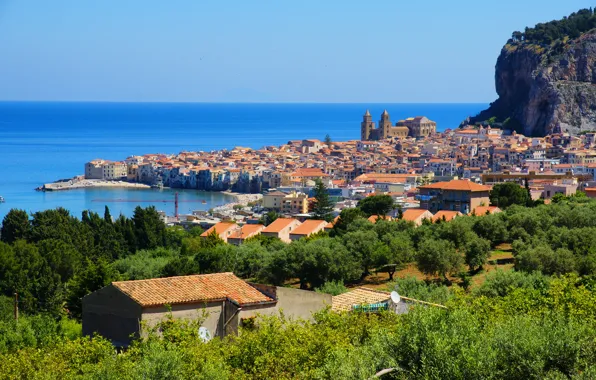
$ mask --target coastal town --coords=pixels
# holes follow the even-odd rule
[[[151,154],[132,156],[117,162],[98,159],[85,164],[84,175],[69,182],[45,185],[46,191],[91,186],[161,187],[232,192],[238,201],[203,211],[197,211],[187,215],[162,216],[170,223],[192,223],[208,227],[222,221],[252,224],[270,210],[302,221],[309,218],[313,203],[313,188],[317,180],[323,181],[335,205],[334,214],[338,215],[344,208],[355,207],[359,200],[374,194],[389,194],[401,210],[424,210],[431,219],[438,211],[468,214],[489,211],[488,191],[494,183],[514,181],[528,188],[533,199],[549,200],[556,194],[573,195],[579,188],[589,196],[596,196],[596,133],[587,133],[577,136],[561,133],[540,137],[529,137],[486,124],[465,126],[438,132],[436,123],[425,117],[414,117],[392,123],[389,112],[383,112],[378,123],[372,122],[372,116],[367,109],[360,124],[361,140],[341,141],[310,139],[289,141],[281,146],[267,146],[257,149],[238,147],[228,150],[190,152],[186,151],[175,155]],[[420,222],[420,215],[412,211],[405,215],[419,215],[413,221]],[[310,232],[324,229],[322,224]]]

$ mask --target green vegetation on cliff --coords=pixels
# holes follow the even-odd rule
[[[545,23],[538,23],[534,28],[526,27],[524,32],[517,31],[513,32],[512,37],[508,42],[509,44],[519,42],[533,44],[544,44],[549,45],[556,41],[565,39],[566,36],[570,39],[575,39],[579,37],[584,33],[596,28],[596,13],[591,9],[583,9],[559,20],[555,20]]]

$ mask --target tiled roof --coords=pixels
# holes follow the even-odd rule
[[[376,223],[379,219],[388,220],[386,221],[390,221],[393,219],[389,216],[383,216],[375,215],[371,215],[368,219],[371,223]]]
[[[324,227],[327,223],[326,221],[322,220],[306,220],[298,227],[293,231],[291,231],[292,236],[293,235],[308,235],[312,233],[318,229],[319,230]]]
[[[261,232],[266,233],[278,233],[287,227],[291,224],[297,221],[296,219],[288,218],[278,218],[272,223],[268,226]]]
[[[332,305],[331,309],[334,311],[350,311],[353,305],[359,305],[376,303],[386,301],[390,298],[390,293],[376,290],[364,287],[360,287],[332,298]]]
[[[472,213],[478,216],[486,215],[487,213],[491,214],[498,213],[502,211],[501,209],[495,206],[479,206],[474,209]]]
[[[432,215],[428,210],[422,209],[417,209],[411,208],[413,209],[407,209],[403,212],[402,219],[408,221],[414,221],[420,217],[427,212],[431,214]]]
[[[241,229],[237,235],[240,235],[238,236],[233,236],[235,237],[239,237],[243,239],[244,239],[248,238],[261,231],[265,228],[263,225],[259,224],[245,224]]]
[[[440,182],[419,187],[421,189],[436,189],[445,190],[466,191],[475,192],[488,191],[492,190],[490,186],[482,185],[466,180],[453,180],[446,182]]]
[[[219,222],[201,234],[201,237],[206,237],[210,235],[214,230],[217,235],[218,235],[222,234],[230,228],[236,226],[236,224],[235,223],[227,222]]]
[[[222,301],[228,299],[239,305],[246,305],[274,301],[273,299],[265,295],[231,273],[222,273],[172,277],[130,281],[113,282],[112,285],[127,295],[143,307],[190,303]]]
[[[440,210],[435,214],[433,218],[433,222],[434,222],[445,217],[445,221],[450,221],[456,217],[464,215],[460,212],[456,211]]]

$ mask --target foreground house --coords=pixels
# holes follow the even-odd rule
[[[97,333],[110,340],[117,346],[128,346],[134,337],[142,336],[144,326],[153,326],[161,320],[170,312],[175,319],[194,319],[206,317],[202,325],[214,336],[222,337],[229,334],[236,334],[243,319],[263,315],[277,314],[282,308],[287,317],[310,319],[313,312],[319,311],[331,303],[331,295],[295,289],[263,285],[250,284],[238,278],[232,272],[212,274],[184,276],[143,280],[115,282],[84,297],[82,301],[83,307],[83,334],[87,336]]]

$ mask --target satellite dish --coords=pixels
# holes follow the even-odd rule
[[[396,304],[400,303],[401,299],[400,295],[395,291],[392,291],[391,294],[391,299],[394,304]]]
[[[198,333],[199,337],[203,342],[207,342],[211,340],[212,338],[211,334],[207,328],[205,327],[200,327]]]

